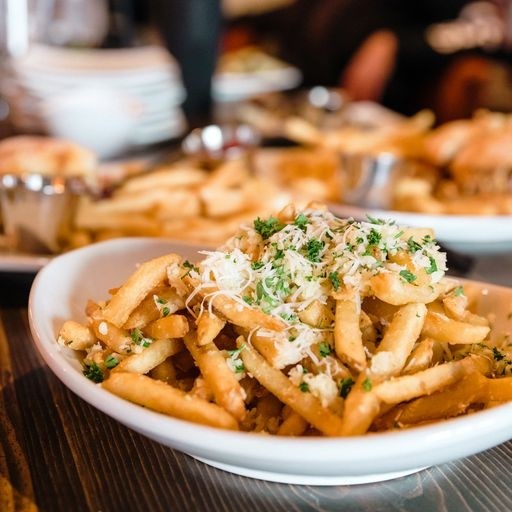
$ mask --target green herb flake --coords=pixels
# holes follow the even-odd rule
[[[85,363],[83,369],[83,375],[90,380],[96,383],[101,383],[104,379],[103,373],[101,369],[94,361],[90,363]]]
[[[461,286],[457,286],[453,291],[454,295],[458,297],[460,296],[464,296],[465,295],[464,290],[465,289]]]
[[[306,382],[301,382],[299,386],[300,391],[304,392],[308,392],[310,391],[309,386]]]
[[[329,275],[329,280],[331,281],[334,291],[336,291],[338,290],[340,286],[340,282],[338,273],[336,272],[331,272]]]
[[[326,342],[321,342],[319,345],[319,352],[321,356],[325,358],[326,357],[332,353],[332,347]]]
[[[493,356],[496,361],[500,361],[504,359],[505,357],[505,356],[498,348],[494,347],[493,348]]]
[[[248,295],[244,295],[242,298],[246,304],[247,303],[248,305],[252,305],[254,304],[254,300],[249,296]]]
[[[372,383],[371,379],[367,377],[363,382],[362,385],[364,391],[369,392],[372,390]]]
[[[268,239],[274,234],[282,230],[285,226],[275,217],[271,216],[267,220],[263,220],[260,218],[255,219],[253,224],[255,231],[259,233],[264,240]]]
[[[354,384],[354,380],[350,377],[347,377],[340,381],[338,386],[340,391],[339,392],[341,397],[346,398],[348,395]]]
[[[400,271],[399,274],[403,279],[409,283],[410,283],[414,282],[417,278],[417,276],[410,271],[406,269]]]
[[[243,363],[240,364],[235,366],[234,369],[235,373],[238,374],[243,373],[245,371],[245,367]]]
[[[245,343],[238,348],[233,350],[227,350],[227,353],[231,359],[236,359],[240,354],[246,347]]]
[[[251,269],[254,270],[258,270],[264,267],[264,263],[261,261],[256,261],[251,263]]]
[[[305,232],[307,224],[309,224],[309,220],[307,217],[304,213],[300,213],[295,219],[294,221],[294,225],[298,227]]]
[[[373,217],[371,215],[367,214],[366,216],[369,223],[379,225],[383,225],[387,222],[385,220]]]
[[[153,342],[153,338],[145,337],[140,329],[137,328],[130,331],[130,336],[134,344],[146,348]]]
[[[307,244],[307,258],[312,262],[320,262],[320,252],[324,247],[324,242],[319,240],[314,239],[310,239]]]
[[[407,245],[409,252],[414,253],[422,249],[422,246],[418,243],[411,237],[407,240]]]
[[[378,231],[373,228],[372,228],[369,233],[367,237],[368,243],[371,246],[378,246],[381,240],[382,236]]]
[[[437,271],[438,269],[437,264],[435,260],[432,256],[429,256],[430,265],[425,269],[427,274],[431,274]]]
[[[104,362],[106,368],[111,369],[115,367],[119,364],[119,360],[112,354],[111,354],[109,355],[108,355]]]

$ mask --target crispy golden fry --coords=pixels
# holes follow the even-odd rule
[[[399,309],[393,318],[381,342],[378,347],[377,352],[372,358],[371,369],[371,374],[388,377],[398,375],[402,370],[411,351],[422,330],[427,312],[426,306],[420,302],[416,304],[408,304]]]
[[[309,393],[304,393],[291,383],[289,379],[280,371],[268,364],[263,357],[258,354],[251,346],[247,344],[244,338],[240,337],[237,341],[237,346],[241,348],[245,346],[240,355],[248,372],[265,387],[275,395],[282,402],[290,407],[303,417],[312,425],[320,431],[329,436],[334,436],[341,435],[342,428],[341,419],[330,411],[328,408],[322,407],[318,399]]]
[[[414,349],[409,357],[402,373],[405,374],[412,374],[425,369],[429,367],[432,361],[434,353],[434,341],[430,338],[423,338]]]
[[[277,435],[286,436],[299,436],[305,433],[308,427],[308,423],[301,415],[294,411],[281,423],[277,432]]]
[[[226,324],[225,320],[221,319],[216,315],[205,310],[201,314],[196,320],[197,332],[197,344],[200,346],[206,345],[213,342]]]
[[[262,311],[237,302],[214,288],[210,287],[205,287],[201,288],[199,282],[188,275],[184,280],[189,283],[197,292],[199,296],[209,304],[222,316],[235,325],[251,330],[257,327],[277,331],[281,331],[286,328],[286,324],[278,318],[270,316]]]
[[[112,371],[115,372],[128,372],[132,373],[145,374],[164,362],[169,357],[183,350],[183,344],[180,340],[162,339],[158,339],[145,348],[139,353],[131,355],[122,360]]]
[[[363,370],[366,366],[366,357],[363,344],[359,317],[358,306],[355,300],[336,300],[334,336],[336,353],[340,359],[352,367],[359,371]]]
[[[97,339],[101,341],[113,351],[123,354],[130,354],[132,350],[132,340],[128,332],[103,319],[102,317],[92,317],[91,322],[91,327]]]
[[[379,414],[381,403],[379,397],[372,391],[373,383],[368,371],[362,371],[359,375],[352,389],[345,400],[344,410],[342,418],[342,427],[340,435],[348,436],[364,434],[369,428],[375,417]]]
[[[135,308],[139,305],[152,289],[162,284],[167,276],[167,266],[181,261],[181,257],[175,254],[168,254],[144,263],[135,271],[121,287],[103,310],[103,315],[105,319],[120,328],[126,321]]]
[[[153,378],[164,382],[171,385],[176,385],[176,370],[172,361],[170,357],[167,359],[150,370],[149,375]]]
[[[411,424],[456,416],[465,412],[469,406],[481,397],[483,388],[487,379],[477,372],[471,372],[463,377],[461,380],[443,390],[430,395],[419,398],[405,405],[395,419],[402,424]]]
[[[109,378],[102,383],[103,388],[125,399],[153,410],[159,412],[182,419],[206,425],[233,430],[238,430],[237,421],[227,412],[219,406],[188,394],[164,383],[139,374],[118,372],[111,374]]]
[[[503,402],[512,400],[512,377],[503,377],[505,378],[490,379],[486,379],[485,393],[484,398],[485,396],[487,402],[494,401]]]
[[[438,284],[426,286],[416,286],[407,282],[402,278],[395,274],[389,273],[381,273],[374,276],[370,279],[370,286],[374,295],[381,300],[389,304],[396,305],[402,305],[412,303],[428,303],[437,299],[442,290],[442,286]]]
[[[145,327],[143,329],[144,334],[149,337],[154,339],[175,338],[182,338],[189,330],[189,324],[186,316],[174,314],[176,315],[171,315],[160,318],[150,323]]]
[[[185,306],[182,296],[177,293],[176,290],[170,287],[160,287],[150,292],[146,298],[133,310],[123,327],[126,329],[140,328],[157,319],[164,314],[167,315],[172,314],[184,308]]]
[[[243,421],[246,413],[245,405],[244,401],[245,397],[245,393],[234,373],[228,365],[226,359],[218,348],[212,343],[201,346],[197,346],[197,333],[192,331],[184,337],[184,341],[187,348],[192,355],[206,383],[213,393],[216,403],[222,407],[239,421]]]
[[[385,381],[375,386],[374,391],[380,400],[389,404],[395,404],[435,392],[459,380],[470,371],[488,371],[489,366],[489,362],[484,358],[476,356],[469,356],[461,360],[445,363],[422,371],[415,374],[398,377]]]
[[[74,350],[84,350],[90,347],[96,343],[96,337],[90,328],[72,320],[67,320],[62,326],[60,330],[58,339],[60,343]]]
[[[300,311],[298,315],[300,320],[305,323],[314,327],[321,328],[326,328],[330,326],[333,319],[333,315],[331,311],[327,305],[323,304],[319,301],[315,299],[308,307],[301,311]]]
[[[487,336],[490,330],[489,326],[483,325],[476,325],[451,319],[445,315],[429,310],[425,322],[422,333],[423,336],[431,337],[436,340],[453,344],[472,344],[482,342]]]

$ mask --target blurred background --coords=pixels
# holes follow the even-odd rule
[[[468,1],[458,0],[258,0],[0,0],[1,33],[0,110],[1,136],[23,133],[49,134],[71,138],[97,151],[100,157],[109,158],[178,139],[191,128],[216,119],[230,119],[238,104],[263,93],[298,90],[315,86],[341,87],[348,98],[375,102],[398,113],[410,116],[424,108],[432,109],[437,123],[471,116],[478,107],[508,112],[512,109],[511,65],[512,23],[511,3],[507,0]]]

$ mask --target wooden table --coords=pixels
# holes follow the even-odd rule
[[[148,440],[111,419],[68,391],[44,364],[34,348],[29,330],[26,303],[32,275],[0,273],[0,512],[32,510],[53,511],[231,511],[307,511],[311,510],[426,511],[512,511],[512,441],[477,455],[388,482],[357,486],[319,487],[295,486],[263,482],[227,473],[205,465],[188,456]],[[512,256],[478,259],[469,277],[512,286]]]

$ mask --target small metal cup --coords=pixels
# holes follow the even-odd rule
[[[192,130],[184,139],[182,143],[182,149],[185,154],[195,157],[206,167],[214,167],[227,160],[238,158],[247,158],[250,167],[252,164],[252,153],[261,141],[261,136],[255,129],[248,125],[244,124],[227,124],[225,125],[210,125]]]
[[[388,209],[392,208],[393,193],[398,181],[403,177],[406,171],[405,162],[400,158],[390,153],[381,153],[376,155],[366,154],[341,154],[342,197],[344,203],[364,208],[375,209]]]
[[[0,203],[7,246],[9,250],[16,252],[39,254],[50,254],[60,252],[65,246],[71,227],[79,195],[85,193],[87,188],[83,179],[79,177],[47,176],[39,174],[27,174],[23,175],[9,174],[2,174],[0,178]]]

